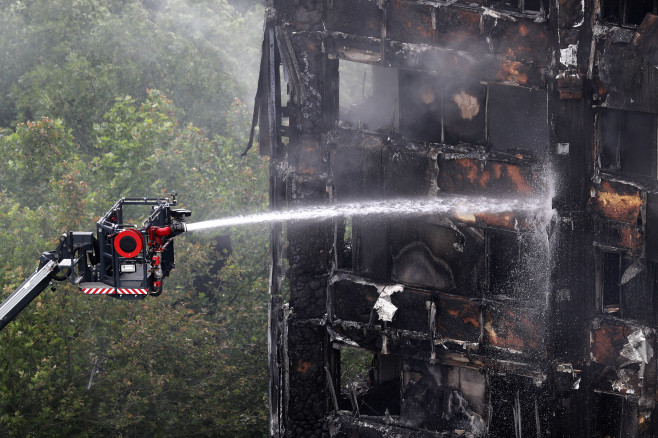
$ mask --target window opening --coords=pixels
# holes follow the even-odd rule
[[[520,9],[521,6],[519,0],[490,0],[489,3],[492,6],[496,6],[509,9]]]
[[[445,78],[433,73],[405,70],[399,71],[400,106],[400,133],[406,137],[415,140],[439,143],[457,144],[461,143],[486,144],[485,124],[486,115],[486,87],[478,83],[470,83],[452,78]]]
[[[398,129],[399,125],[398,94],[398,79],[397,70],[378,66],[341,60],[339,64],[339,119],[344,123],[350,126],[373,131],[384,129]]]
[[[352,217],[352,270],[356,273],[379,280],[388,280],[390,268],[389,263],[389,243],[388,230],[390,221],[386,218],[376,217],[357,217]]]
[[[352,217],[345,217],[340,219],[336,220],[335,248],[336,254],[335,253],[336,266],[340,269],[344,269],[351,270],[352,266]]]
[[[519,299],[528,304],[540,302],[547,292],[547,286],[549,282],[549,254],[545,239],[534,233],[525,233],[497,230],[487,230],[486,248],[487,262],[488,290],[491,295]]]
[[[443,128],[442,101],[441,85],[437,75],[424,72],[405,70],[401,70],[399,74],[400,104],[400,133],[409,139],[439,143],[443,143]]]
[[[489,427],[489,436],[498,437],[530,437],[543,436],[541,432],[545,430],[550,420],[546,415],[548,411],[545,404],[548,399],[544,389],[536,386],[533,379],[509,375],[504,376],[498,375],[490,375],[488,393],[490,404],[487,414]]]
[[[546,9],[542,5],[542,0],[521,0],[521,10],[524,12],[539,12]]]
[[[488,268],[489,274],[489,291],[494,295],[504,295],[513,296],[515,287],[515,278],[521,264],[522,258],[522,246],[518,234],[510,232],[503,232],[489,231],[488,236],[489,264]]]
[[[599,286],[600,312],[617,315],[621,317],[635,319],[649,323],[653,323],[653,284],[651,280],[654,270],[653,264],[636,257],[629,257],[617,252],[602,252],[600,261]]]
[[[622,258],[620,254],[616,253],[603,253],[603,268],[602,303],[602,311],[605,313],[619,313],[621,309],[621,268]]]
[[[444,90],[443,109],[444,141],[449,144],[469,143],[482,145],[486,144],[486,134],[485,130],[486,118],[486,86],[478,83],[470,85],[451,82],[447,82]]]
[[[340,395],[339,406],[345,410],[350,410],[361,415],[373,415],[377,416],[390,415],[399,415],[400,409],[400,359],[395,356],[377,354],[370,351],[341,346],[340,353]]]
[[[622,396],[604,393],[597,393],[595,397],[596,421],[596,436],[605,437],[625,437],[638,436],[638,404],[627,400]]]
[[[617,110],[605,110],[599,114],[599,121],[601,169],[609,171],[656,178],[656,116],[652,114]]]

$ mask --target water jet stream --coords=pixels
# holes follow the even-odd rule
[[[238,226],[261,223],[278,222],[292,220],[301,220],[306,221],[330,219],[345,216],[368,216],[379,215],[412,216],[428,214],[468,214],[516,212],[522,212],[535,215],[540,221],[551,210],[545,199],[512,199],[469,196],[444,196],[435,198],[397,199],[377,201],[342,203],[314,206],[296,209],[273,211],[248,215],[244,215],[187,224],[187,231],[200,231],[216,228]]]

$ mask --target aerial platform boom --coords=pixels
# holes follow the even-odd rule
[[[52,274],[58,267],[57,263],[51,260],[43,266],[39,268],[16,290],[0,305],[0,331],[12,320],[35,298],[50,284],[52,278]]]

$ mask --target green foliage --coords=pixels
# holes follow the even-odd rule
[[[263,227],[230,230],[234,249],[220,271],[212,263],[211,234],[178,237],[178,266],[165,286],[167,292],[158,298],[133,304],[84,296],[66,285],[56,293],[45,293],[0,334],[0,363],[9,364],[0,377],[2,431],[12,436],[89,434],[150,435],[193,434],[220,436],[251,436],[262,434],[266,423],[267,231]],[[100,153],[92,159],[78,156],[66,128],[48,119],[18,127],[17,131],[2,138],[3,148],[12,148],[16,160],[0,164],[1,173],[13,171],[17,182],[0,195],[6,208],[0,211],[0,225],[11,233],[0,234],[0,251],[7,256],[0,270],[0,285],[5,296],[16,288],[29,274],[40,251],[54,247],[56,236],[65,229],[89,229],[94,219],[121,195],[166,194],[177,185],[182,199],[198,218],[232,214],[237,208],[259,210],[265,206],[266,161],[254,154],[239,159],[241,144],[236,138],[218,137],[210,141],[191,125],[181,126],[177,117],[178,111],[162,93],[152,90],[142,105],[129,97],[118,99],[95,129],[94,149]],[[38,201],[19,187],[27,181],[38,182],[42,192]],[[195,279],[203,273],[208,290],[200,293]],[[14,169],[45,169],[36,175]],[[237,101],[235,112],[245,108]]]
[[[0,11],[0,46],[8,61],[0,65],[0,148],[0,267],[0,300],[17,288],[35,269],[40,252],[53,249],[60,234],[66,230],[93,231],[95,222],[119,197],[178,194],[183,207],[193,210],[193,221],[263,210],[267,205],[267,161],[254,153],[242,158],[251,111],[240,98],[255,81],[261,27],[249,25],[260,20],[261,9],[234,10],[227,1],[173,0],[160,2],[129,0],[25,0],[3,2]],[[184,235],[176,239],[177,264],[160,297],[131,302],[82,295],[76,288],[57,282],[57,292],[45,291],[0,334],[0,436],[267,436],[267,305],[268,239],[265,225],[221,231],[231,236],[232,252],[218,252],[212,232]],[[249,33],[249,49],[240,50],[239,39]],[[251,73],[241,74],[242,56]]]
[[[44,204],[46,189],[49,178],[43,178],[44,174],[56,178],[60,177],[60,168],[57,163],[74,157],[74,139],[68,130],[64,128],[61,121],[53,120],[45,117],[38,121],[18,124],[15,132],[0,137],[0,155],[7,158],[2,163],[2,172],[0,172],[0,184],[11,192],[18,194],[22,204],[34,207]]]

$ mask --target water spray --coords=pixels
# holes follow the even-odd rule
[[[330,219],[347,216],[369,216],[380,215],[404,217],[431,214],[454,214],[458,216],[473,215],[485,213],[524,212],[534,215],[539,219],[543,219],[550,211],[550,207],[545,200],[529,199],[512,199],[470,196],[461,196],[445,195],[440,197],[430,198],[402,199],[356,202],[314,206],[297,209],[283,210],[231,217],[186,224],[186,232],[202,231],[217,228],[287,221],[306,221]]]

